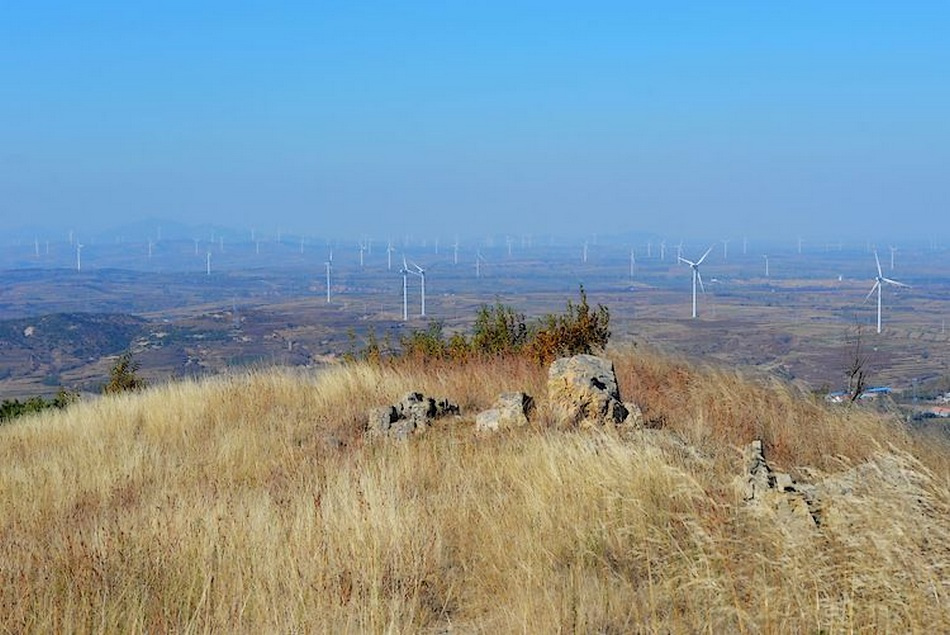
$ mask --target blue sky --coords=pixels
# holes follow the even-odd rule
[[[101,228],[129,220],[155,218],[327,235],[544,233],[567,234],[649,231],[674,238],[796,235],[870,238],[947,236],[950,194],[950,3],[840,2],[595,2],[371,3],[337,2],[163,2],[147,8],[120,2],[0,2],[0,213],[8,224]]]

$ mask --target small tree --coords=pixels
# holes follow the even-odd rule
[[[867,375],[870,356],[862,345],[862,326],[858,323],[853,330],[853,335],[849,337],[847,359],[847,390],[850,403],[858,400],[867,387]]]
[[[137,375],[140,365],[138,361],[134,359],[131,351],[126,351],[120,355],[110,372],[110,380],[103,388],[103,394],[112,394],[143,389],[146,385],[146,381]]]

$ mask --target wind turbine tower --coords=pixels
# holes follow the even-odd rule
[[[403,277],[403,320],[404,322],[408,320],[408,276],[409,272],[405,257],[403,257],[403,266],[400,272]]]
[[[326,274],[326,302],[329,304],[331,301],[331,268],[332,264],[330,260],[325,262]]]
[[[420,316],[425,318],[426,314],[426,274],[425,269],[421,267],[416,263],[412,263],[412,265],[415,269],[415,271],[408,271],[420,277],[421,283],[421,311]]]
[[[76,252],[77,272],[81,272],[81,251],[84,245],[77,242],[76,245]]]
[[[894,266],[895,254],[897,250],[897,247],[892,246],[888,249],[890,249],[890,270],[892,271],[894,270]]]
[[[874,252],[878,275],[876,276],[874,285],[865,299],[866,302],[877,290],[877,333],[881,333],[882,329],[882,290],[884,283],[902,287],[909,287],[909,285],[884,277],[882,271],[877,252]]]
[[[209,276],[211,275],[211,250],[209,249],[206,254],[206,275]]]
[[[769,259],[768,255],[763,255],[763,257],[765,261],[765,277],[768,278],[770,277],[769,268]]]
[[[709,254],[712,250],[714,246],[710,246],[700,259],[694,262],[679,256],[679,261],[689,265],[692,271],[692,318],[697,318],[697,281],[704,294],[705,292],[699,268]]]

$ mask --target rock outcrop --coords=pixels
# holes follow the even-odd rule
[[[625,423],[630,412],[621,400],[613,364],[609,360],[592,355],[577,355],[569,358],[560,358],[551,364],[548,375],[548,397],[554,415],[559,424],[583,427],[597,427]]]
[[[490,409],[480,412],[476,418],[476,430],[480,432],[492,432],[527,425],[531,412],[534,407],[534,401],[532,397],[523,392],[509,392],[500,395]]]
[[[766,460],[762,440],[755,440],[743,449],[744,472],[735,482],[744,501],[748,504],[771,510],[778,514],[788,526],[816,527],[821,523],[820,504],[815,486],[795,482],[789,474],[774,471]]]
[[[371,408],[368,413],[367,431],[372,435],[389,437],[402,440],[407,438],[411,435],[421,433],[431,426],[433,420],[449,415],[459,414],[459,406],[444,399],[438,400],[416,392],[408,392],[399,403],[393,405]]]

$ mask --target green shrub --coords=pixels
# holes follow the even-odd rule
[[[131,351],[126,351],[120,355],[110,372],[110,380],[102,389],[103,394],[114,394],[123,392],[139,390],[145,388],[146,384],[145,380],[141,378],[137,374],[140,366],[137,360],[134,359]]]
[[[471,342],[473,352],[477,355],[488,356],[510,355],[520,353],[529,341],[529,334],[524,315],[516,312],[512,307],[499,303],[494,306],[484,305],[479,309]]]
[[[9,421],[18,417],[42,411],[50,408],[63,409],[78,400],[78,394],[61,389],[53,399],[47,400],[40,396],[34,396],[23,402],[16,399],[8,399],[0,403],[0,423]]]

